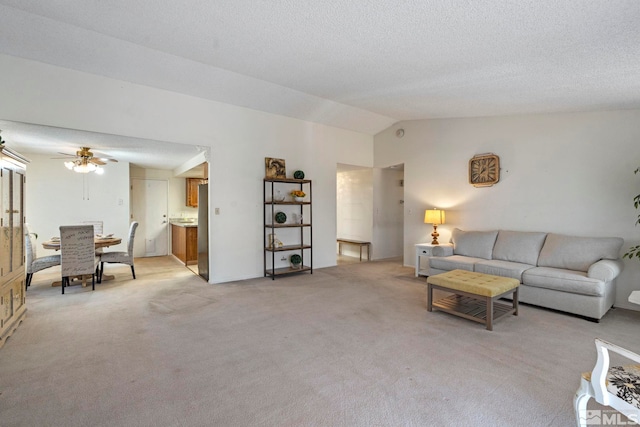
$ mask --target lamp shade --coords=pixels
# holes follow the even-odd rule
[[[425,210],[424,223],[427,223],[436,225],[445,224],[445,211],[443,210],[434,209],[429,210]]]

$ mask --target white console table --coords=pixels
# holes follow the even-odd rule
[[[426,268],[421,268],[420,262],[422,257],[432,257],[433,255],[432,251],[434,247],[440,246],[445,247],[452,247],[453,245],[449,243],[446,243],[438,245],[434,245],[430,243],[420,243],[415,245],[416,256],[415,261],[415,277],[424,276],[428,276],[429,271],[429,267],[427,264]]]

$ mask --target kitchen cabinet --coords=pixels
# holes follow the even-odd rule
[[[198,178],[186,178],[186,206],[191,207],[198,207],[198,185],[207,183],[207,180]]]
[[[26,168],[27,159],[0,144],[0,280],[0,348],[4,345],[7,339],[16,329],[23,319],[26,313],[25,278],[24,225],[24,199]]]
[[[197,264],[198,259],[197,236],[198,232],[196,224],[190,224],[172,223],[171,226],[172,254],[186,265]]]

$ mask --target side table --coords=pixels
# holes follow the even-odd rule
[[[637,304],[640,304],[640,291],[632,291],[628,299],[629,302]]]
[[[419,277],[420,275],[425,276],[429,276],[429,267],[427,264],[426,268],[421,268],[420,262],[422,257],[433,257],[433,247],[452,247],[453,245],[449,243],[445,243],[437,245],[434,245],[430,243],[420,243],[415,245],[416,256],[415,261],[415,277]]]

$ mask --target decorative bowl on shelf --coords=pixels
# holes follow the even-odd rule
[[[304,179],[305,175],[303,171],[301,170],[296,170],[293,175],[294,179],[300,179],[300,180]]]
[[[298,202],[302,202],[303,201],[306,194],[304,191],[300,190],[294,190],[290,192],[290,193],[294,200],[294,201]]]
[[[282,194],[278,189],[273,196],[273,200],[277,202],[281,202],[285,200],[285,196],[286,195]]]
[[[286,214],[283,212],[277,212],[274,217],[275,221],[279,224],[283,224],[286,222],[287,218]]]

